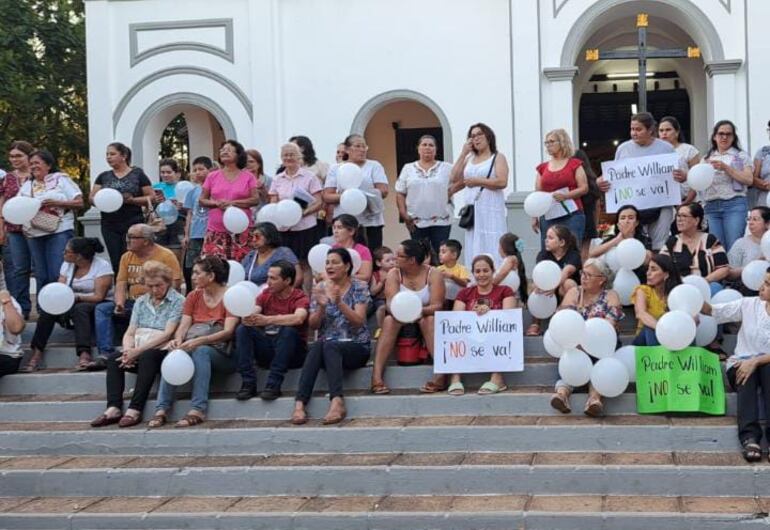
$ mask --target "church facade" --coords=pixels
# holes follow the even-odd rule
[[[426,130],[439,134],[444,158],[450,162],[459,151],[470,124],[481,121],[495,129],[498,147],[510,160],[509,197],[513,210],[534,183],[534,167],[544,158],[543,137],[547,131],[562,127],[595,159],[607,158],[613,145],[627,138],[628,118],[636,106],[636,60],[586,61],[586,50],[634,50],[637,44],[636,15],[648,13],[648,48],[698,48],[698,57],[648,60],[646,83],[650,110],[655,114],[672,113],[681,120],[691,142],[704,151],[715,120],[733,119],[745,149],[753,152],[767,141],[766,126],[770,113],[766,88],[770,82],[770,47],[767,43],[765,22],[770,19],[770,2],[744,0],[359,0],[86,0],[89,131],[93,176],[105,169],[104,148],[109,141],[122,141],[134,149],[135,162],[155,177],[160,136],[171,120],[183,113],[188,128],[190,156],[212,155],[221,139],[233,138],[262,152],[268,174],[277,166],[280,145],[294,134],[310,136],[321,160],[332,161],[337,144],[352,131],[366,134],[371,158],[382,161],[392,183],[400,166],[414,151],[409,139]],[[393,203],[388,221],[397,220]]]

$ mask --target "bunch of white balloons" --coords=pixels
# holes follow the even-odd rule
[[[281,229],[288,229],[293,227],[299,223],[302,218],[302,208],[299,203],[291,199],[284,199],[276,203],[270,203],[261,207],[257,214],[257,222],[269,222]]]
[[[337,188],[342,191],[340,198],[340,210],[345,213],[356,216],[364,212],[367,206],[367,198],[365,193],[359,188],[363,180],[363,174],[359,166],[350,162],[341,164],[337,170]]]
[[[557,303],[556,295],[550,292],[557,288],[561,281],[561,269],[555,261],[545,260],[538,263],[533,270],[533,282],[537,288],[544,292],[540,293],[536,292],[530,295],[527,304],[528,310],[535,318],[544,319],[550,317],[556,311]],[[513,271],[507,276],[509,277],[514,274],[518,280],[518,273]]]
[[[618,294],[622,305],[627,306],[633,303],[631,298],[634,290],[640,283],[639,279],[633,271],[644,263],[646,256],[646,250],[643,244],[638,240],[634,238],[630,238],[620,242],[616,248],[607,253],[606,258],[606,263],[612,268],[615,266],[616,275],[613,284],[613,288]]]

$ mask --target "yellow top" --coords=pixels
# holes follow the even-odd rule
[[[450,268],[444,265],[439,265],[436,270],[442,271],[446,271],[454,276],[464,280],[469,280],[470,276],[469,272],[466,267],[458,262],[454,266]]]
[[[636,300],[636,294],[639,290],[644,294],[647,304],[647,311],[653,318],[658,319],[667,311],[667,307],[666,300],[660,298],[654,288],[648,285],[638,285],[632,293],[632,300]],[[638,320],[636,332],[638,334],[643,327],[641,320]]]

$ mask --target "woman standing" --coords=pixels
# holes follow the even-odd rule
[[[208,219],[207,230],[203,246],[203,255],[214,255],[226,260],[233,259],[239,262],[249,251],[249,229],[240,234],[230,234],[223,224],[223,213],[230,205],[239,208],[248,216],[250,228],[253,221],[250,208],[258,203],[259,199],[258,183],[253,174],[245,170],[247,158],[245,150],[241,144],[234,140],[228,140],[220,148],[219,161],[223,168],[211,172],[206,178],[199,200],[199,204],[210,209]]]
[[[131,150],[122,143],[115,142],[107,145],[106,156],[107,162],[111,169],[99,174],[91,191],[89,199],[92,204],[95,196],[101,189],[106,188],[116,189],[123,197],[123,203],[117,211],[108,213],[101,211],[101,232],[114,272],[117,273],[121,256],[126,250],[126,237],[129,227],[135,224],[144,222],[144,217],[142,209],[154,197],[152,185],[148,177],[141,168],[131,166]]]
[[[301,286],[303,279],[302,270],[297,257],[290,248],[282,245],[282,239],[280,233],[272,223],[257,223],[254,228],[252,238],[255,249],[249,252],[241,262],[246,272],[246,280],[261,286],[266,283],[269,269],[274,263],[283,260],[287,261],[295,266],[296,274],[295,286]]]
[[[165,230],[156,236],[156,242],[174,252],[181,263],[181,245],[180,234],[184,235],[185,220],[184,216],[180,215],[183,205],[176,199],[176,187],[181,178],[181,169],[177,161],[172,158],[167,158],[160,161],[159,166],[159,172],[160,182],[153,184],[153,190],[159,191],[162,198],[159,195],[158,199],[172,202],[177,211],[177,219],[172,223],[166,225]]]
[[[507,186],[509,169],[505,156],[497,151],[495,135],[491,128],[482,123],[476,123],[469,128],[466,142],[452,170],[451,194],[465,188],[465,204],[474,206],[474,219],[472,228],[466,229],[465,240],[465,264],[470,269],[474,256],[490,252],[497,247],[500,237],[507,232],[505,197],[504,190]]]
[[[709,231],[729,249],[736,240],[744,235],[748,210],[747,196],[747,187],[753,183],[753,162],[747,153],[741,150],[739,140],[733,123],[727,120],[716,122],[711,137],[711,146],[704,159],[716,170],[712,185],[702,192],[702,196]]]
[[[384,205],[383,201],[388,195],[388,180],[383,167],[379,162],[367,159],[368,146],[363,136],[356,134],[347,136],[344,143],[348,157],[347,162],[353,163],[360,167],[364,178],[358,189],[367,194],[367,206],[363,213],[355,216],[364,229],[364,237],[369,248],[379,248],[382,244],[383,238],[382,234],[384,223]],[[331,167],[324,186],[324,201],[329,204],[335,205],[333,216],[335,220],[342,213],[339,204],[342,191],[337,186],[337,175],[340,165],[338,164]]]
[[[688,169],[699,163],[701,157],[697,148],[690,144],[684,142],[684,135],[678,120],[672,116],[665,116],[660,121],[658,128],[658,137],[662,140],[669,142],[674,148],[680,158],[687,162]],[[686,182],[680,183],[681,189],[682,204],[686,204],[696,199],[696,192],[690,189]]]
[[[268,193],[272,180],[264,171],[264,164],[262,155],[257,149],[246,149],[246,170],[253,174],[257,182],[259,197],[259,201],[256,207],[253,209],[255,214],[263,206],[269,202]]]
[[[57,281],[63,260],[64,249],[68,241],[73,237],[75,216],[72,210],[83,208],[83,199],[81,190],[67,175],[59,172],[55,159],[51,153],[44,150],[33,152],[30,158],[30,167],[33,179],[27,180],[21,188],[20,195],[37,198],[42,201],[40,211],[52,219],[58,218],[56,222],[43,226],[36,227],[34,218],[30,227],[24,230],[33,262],[38,292],[43,287],[49,283]]]
[[[541,246],[544,242],[545,234],[549,227],[558,224],[566,226],[574,235],[578,244],[582,245],[586,221],[581,197],[587,194],[589,190],[587,178],[582,161],[574,157],[574,147],[568,134],[562,129],[557,129],[546,134],[544,144],[550,157],[549,161],[542,163],[536,167],[535,190],[551,193],[554,201],[561,204],[561,210],[556,213],[548,212],[543,218],[532,218],[532,227],[535,232],[541,234]]]
[[[662,254],[655,254],[650,261],[647,271],[645,284],[637,286],[632,294],[631,298],[634,302],[634,309],[637,322],[637,326],[633,343],[637,346],[655,346],[659,345],[655,332],[658,320],[667,312],[667,297],[674,288],[682,283],[680,274],[669,256]]]
[[[323,424],[335,424],[341,422],[346,415],[343,393],[343,371],[365,367],[370,357],[370,336],[366,323],[366,312],[370,299],[366,283],[352,278],[352,261],[347,249],[331,249],[327,255],[325,268],[326,278],[314,288],[310,309],[309,322],[310,329],[318,330],[318,339],[311,345],[300,377],[294,410],[291,421],[297,425],[306,423],[308,418],[306,407],[310,399],[320,369],[324,368],[327,376],[330,402],[329,410],[323,419]]]
[[[308,137],[299,135],[291,137],[289,141],[295,144],[299,147],[302,154],[302,166],[306,168],[316,176],[323,189],[329,170],[329,164],[318,159],[311,141]],[[333,207],[324,203],[322,198],[322,203],[316,215],[317,219],[316,230],[317,228],[316,241],[327,235],[327,219],[330,224],[332,217]]]
[[[752,187],[749,191],[749,207],[760,206],[770,206],[768,202],[768,191],[770,191],[770,145],[766,145],[759,148],[754,157],[754,170]],[[770,120],[766,129],[766,134],[770,135]]]
[[[417,161],[404,165],[395,186],[397,202],[399,213],[413,239],[420,240],[425,239],[429,240],[433,251],[438,254],[441,242],[449,239],[453,210],[449,193],[452,165],[436,159],[437,147],[436,139],[430,135],[424,135],[418,141],[417,150],[419,157]]]
[[[24,319],[28,318],[31,310],[30,291],[31,257],[28,245],[21,226],[6,222],[0,216],[0,244],[2,244],[3,267],[7,286],[12,296],[20,306]],[[31,178],[30,165],[30,156],[34,150],[32,145],[24,141],[16,141],[11,144],[8,156],[12,169],[0,182],[0,213],[5,202],[18,195],[21,187]]]

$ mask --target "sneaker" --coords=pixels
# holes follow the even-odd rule
[[[257,395],[257,390],[256,385],[252,385],[244,384],[238,392],[237,391],[236,398],[238,400],[248,400]]]
[[[276,388],[266,387],[260,394],[260,399],[268,401],[272,401],[276,399],[281,396],[281,390]]]

